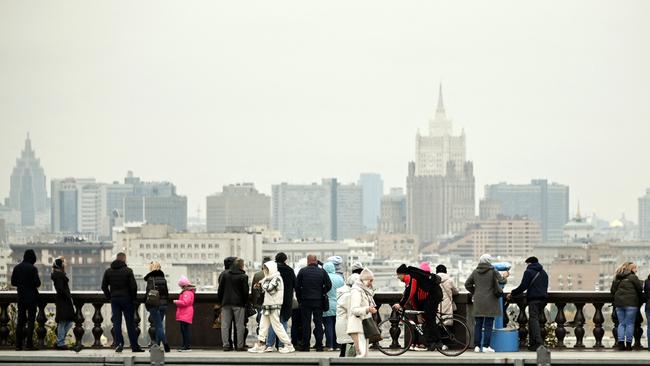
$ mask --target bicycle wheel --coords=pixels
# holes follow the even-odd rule
[[[402,354],[408,350],[413,341],[413,330],[411,325],[403,319],[389,319],[384,320],[378,325],[382,340],[377,343],[379,351],[389,356],[397,356]]]
[[[438,351],[446,356],[458,356],[465,352],[469,348],[470,338],[470,331],[466,324],[466,323],[455,317],[450,319],[453,323],[449,325],[439,324],[439,329],[441,341],[445,347],[439,347]]]

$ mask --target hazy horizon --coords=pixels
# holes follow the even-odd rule
[[[363,171],[382,174],[386,194],[390,187],[406,187],[407,163],[414,159],[416,131],[424,132],[436,106],[439,81],[443,84],[445,106],[457,132],[463,127],[467,136],[467,158],[474,162],[477,204],[487,183],[526,183],[539,177],[570,186],[572,216],[579,200],[583,214],[595,213],[610,220],[625,215],[637,223],[637,200],[650,184],[650,1],[549,1],[532,4],[513,1],[430,2],[422,1],[403,3],[376,1],[307,3],[298,1],[260,2],[63,2],[3,1],[0,7],[0,199],[8,196],[11,173],[28,131],[48,181],[64,177],[93,177],[102,182],[122,181],[128,170],[145,180],[173,181],[180,194],[188,196],[188,215],[194,217],[199,204],[205,217],[205,197],[232,183],[251,182],[268,195],[272,184],[320,182],[323,177],[336,177],[344,183],[355,182]]]

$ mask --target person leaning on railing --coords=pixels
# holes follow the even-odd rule
[[[34,326],[39,299],[38,289],[41,283],[37,268],[34,265],[37,259],[34,250],[28,248],[23,255],[23,261],[14,267],[11,278],[11,285],[17,288],[17,308],[16,345],[16,350],[22,350],[25,341],[27,350],[35,350],[33,343]]]
[[[643,296],[643,288],[641,282],[636,275],[637,265],[632,262],[625,262],[617,269],[615,278],[611,286],[610,291],[614,296],[614,304],[619,323],[617,331],[617,339],[618,337],[617,348],[620,350],[632,350],[635,322]]]

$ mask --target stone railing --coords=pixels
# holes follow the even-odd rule
[[[592,318],[595,343],[590,346],[596,349],[603,348],[603,337],[605,336],[603,307],[612,302],[612,295],[604,292],[551,292],[548,301],[556,313],[553,320],[556,324],[555,334],[557,341],[557,348],[566,348],[565,341],[568,328],[572,327],[575,338],[574,348],[579,349],[586,347],[584,343],[586,318],[584,310],[586,305],[593,306],[594,311]],[[76,344],[94,348],[100,348],[110,345],[102,341],[102,336],[109,337],[113,331],[103,313],[110,314],[110,306],[104,307],[108,303],[101,292],[72,292],[76,310],[73,332]],[[194,322],[191,328],[194,347],[201,348],[220,347],[221,343],[220,330],[213,328],[215,316],[216,293],[199,293],[195,296],[195,311]],[[9,305],[16,303],[17,297],[15,291],[0,292],[0,346],[9,346],[10,330]],[[41,292],[41,302],[37,316],[35,331],[39,347],[45,347],[47,314],[45,309],[53,307],[55,294],[51,292]],[[179,328],[175,320],[175,306],[170,300],[165,324],[166,332],[169,342],[172,346],[180,345]],[[509,306],[515,307],[521,347],[526,345],[528,334],[528,318],[525,311],[527,304],[523,301]],[[401,298],[401,293],[377,293],[374,298],[380,309],[380,319],[390,314],[390,306]],[[457,313],[467,318],[472,331],[471,306],[468,293],[456,295]],[[137,299],[138,305],[135,313],[136,331],[140,336],[143,326],[142,319],[145,314],[143,303],[145,293],[139,293]],[[641,325],[643,319],[639,312],[635,333],[635,347],[640,348],[643,331]],[[573,319],[567,323],[565,309],[569,304],[575,308]],[[151,338],[155,331],[151,319],[147,319],[147,339]],[[612,330],[615,340],[617,320],[615,312],[611,312],[614,325]],[[88,310],[83,311],[83,305],[92,305],[92,316],[88,316]],[[540,321],[544,333],[547,320],[543,315]],[[87,316],[92,323],[92,327],[86,327]],[[176,299],[179,294],[170,294],[171,299]],[[87,334],[93,335],[91,341]],[[509,317],[505,317],[506,324]]]

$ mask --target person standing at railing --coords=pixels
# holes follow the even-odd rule
[[[325,331],[326,349],[328,351],[335,351],[338,347],[337,338],[335,329],[336,323],[336,308],[337,304],[336,295],[337,290],[345,285],[343,277],[335,272],[335,265],[331,262],[326,262],[323,266],[323,268],[327,273],[332,284],[331,288],[327,294],[329,305],[329,309],[323,313],[323,319]]]
[[[492,265],[492,258],[489,254],[485,254],[480,257],[478,266],[467,279],[465,283],[465,288],[472,294],[473,310],[473,315],[475,320],[474,339],[474,352],[495,352],[490,345],[491,335],[495,317],[500,316],[502,311],[499,300],[499,297],[503,296],[503,289],[499,286],[507,282],[506,277],[502,276]]]
[[[300,306],[301,314],[303,342],[302,349],[303,352],[309,352],[310,347],[312,317],[314,322],[315,332],[315,347],[317,352],[323,351],[323,317],[324,307],[330,305],[325,296],[332,286],[330,279],[326,272],[318,266],[318,260],[316,256],[311,254],[307,256],[307,266],[301,269],[297,275],[296,288],[296,296]]]
[[[194,309],[194,301],[196,288],[191,283],[186,276],[181,276],[178,282],[178,286],[182,289],[178,299],[173,301],[176,306],[176,319],[179,323],[182,339],[182,347],[177,351],[182,352],[191,352],[191,346],[190,327],[193,321]]]
[[[244,260],[238,257],[229,269],[222,274],[219,284],[217,296],[217,303],[221,305],[222,317],[222,329],[221,334],[224,341],[229,337],[230,331],[234,320],[236,333],[235,342],[236,340],[235,351],[245,351],[245,332],[246,306],[248,302],[249,294],[249,288],[248,277],[244,270]],[[224,350],[230,350],[226,344],[224,343]]]
[[[637,265],[632,262],[625,262],[617,269],[615,278],[611,286],[610,291],[614,297],[614,305],[619,323],[617,330],[617,335],[618,341],[617,346],[619,350],[632,350],[632,346],[636,317],[643,299],[643,288],[641,282],[636,275]]]
[[[57,337],[55,349],[60,350],[67,350],[68,348],[65,343],[66,335],[72,327],[74,323],[75,311],[69,285],[69,280],[65,271],[65,261],[63,257],[59,257],[54,260],[52,268],[51,278],[56,292],[55,301],[56,308],[55,321],[57,324]],[[79,351],[80,347],[74,350]]]
[[[169,295],[167,283],[164,272],[161,269],[160,262],[154,261],[149,264],[149,273],[145,275],[144,280],[146,283],[146,292],[148,295],[150,290],[157,290],[159,298],[159,306],[145,305],[152,319],[155,330],[155,343],[159,346],[162,342],[165,352],[170,352],[170,348],[166,336],[164,326],[164,321],[168,304]]]
[[[115,333],[116,352],[122,352],[124,345],[124,340],[122,332],[122,316],[124,316],[125,321],[132,352],[145,352],[139,345],[135,330],[134,312],[135,310],[134,304],[137,300],[137,286],[133,272],[126,264],[126,253],[119,252],[110,266],[105,272],[103,278],[101,288],[107,299],[111,302],[112,317],[112,321]]]
[[[424,300],[429,293],[419,291],[417,280],[410,275],[406,265],[402,264],[397,268],[396,273],[398,279],[406,285],[400,301],[391,307],[395,310],[405,309],[408,310],[422,311]],[[414,351],[427,351],[428,349],[426,345],[425,339],[416,332],[412,333],[413,339],[410,349]],[[423,314],[417,316],[410,316],[410,320],[419,323],[425,323]]]
[[[11,285],[17,288],[18,301],[17,305],[16,350],[22,350],[25,342],[27,350],[35,350],[33,343],[34,326],[39,298],[39,294],[38,289],[41,284],[37,268],[33,265],[36,263],[36,253],[31,249],[27,249],[23,256],[23,261],[14,267],[11,278]]]
[[[288,327],[288,322],[292,315],[292,309],[296,276],[293,269],[286,264],[287,256],[284,252],[278,252],[275,257],[275,261],[277,264],[277,268],[283,281],[283,300],[280,315],[280,322],[285,330],[286,331]],[[283,342],[278,340],[271,326],[267,340],[265,352],[272,352],[277,343],[278,350],[284,346]]]
[[[352,285],[350,296],[350,315],[348,319],[347,331],[353,340],[355,346],[356,356],[360,358],[367,357],[369,349],[369,343],[365,336],[363,325],[364,320],[370,318],[378,311],[374,299],[374,288],[373,290],[374,274],[367,268],[361,271],[359,279]]]
[[[438,308],[438,311],[445,325],[452,325],[453,323],[452,318],[456,309],[456,305],[453,300],[453,296],[457,295],[459,292],[453,280],[449,274],[447,274],[447,267],[441,264],[436,267],[436,274],[441,278],[440,286],[442,293],[442,300]]]
[[[649,274],[647,278],[644,282],[644,292],[645,298],[644,296],[645,308],[647,328],[646,335],[648,338],[648,349],[650,352],[650,276]]]
[[[261,308],[264,301],[264,292],[261,287],[261,280],[265,277],[264,272],[261,267],[259,272],[254,273],[252,280],[251,287],[251,303],[253,307],[256,311],[256,321],[257,325],[256,330],[257,335],[259,335],[260,322],[262,314]],[[267,262],[272,259],[268,256],[263,256],[262,266]]]
[[[336,313],[336,325],[335,323],[337,341],[341,348],[339,357],[346,357],[350,349],[354,347],[353,341],[351,337],[347,332],[348,319],[350,315],[350,294],[351,288],[357,280],[359,280],[360,275],[352,273],[346,280],[345,285],[339,288],[336,293],[337,298]]]

